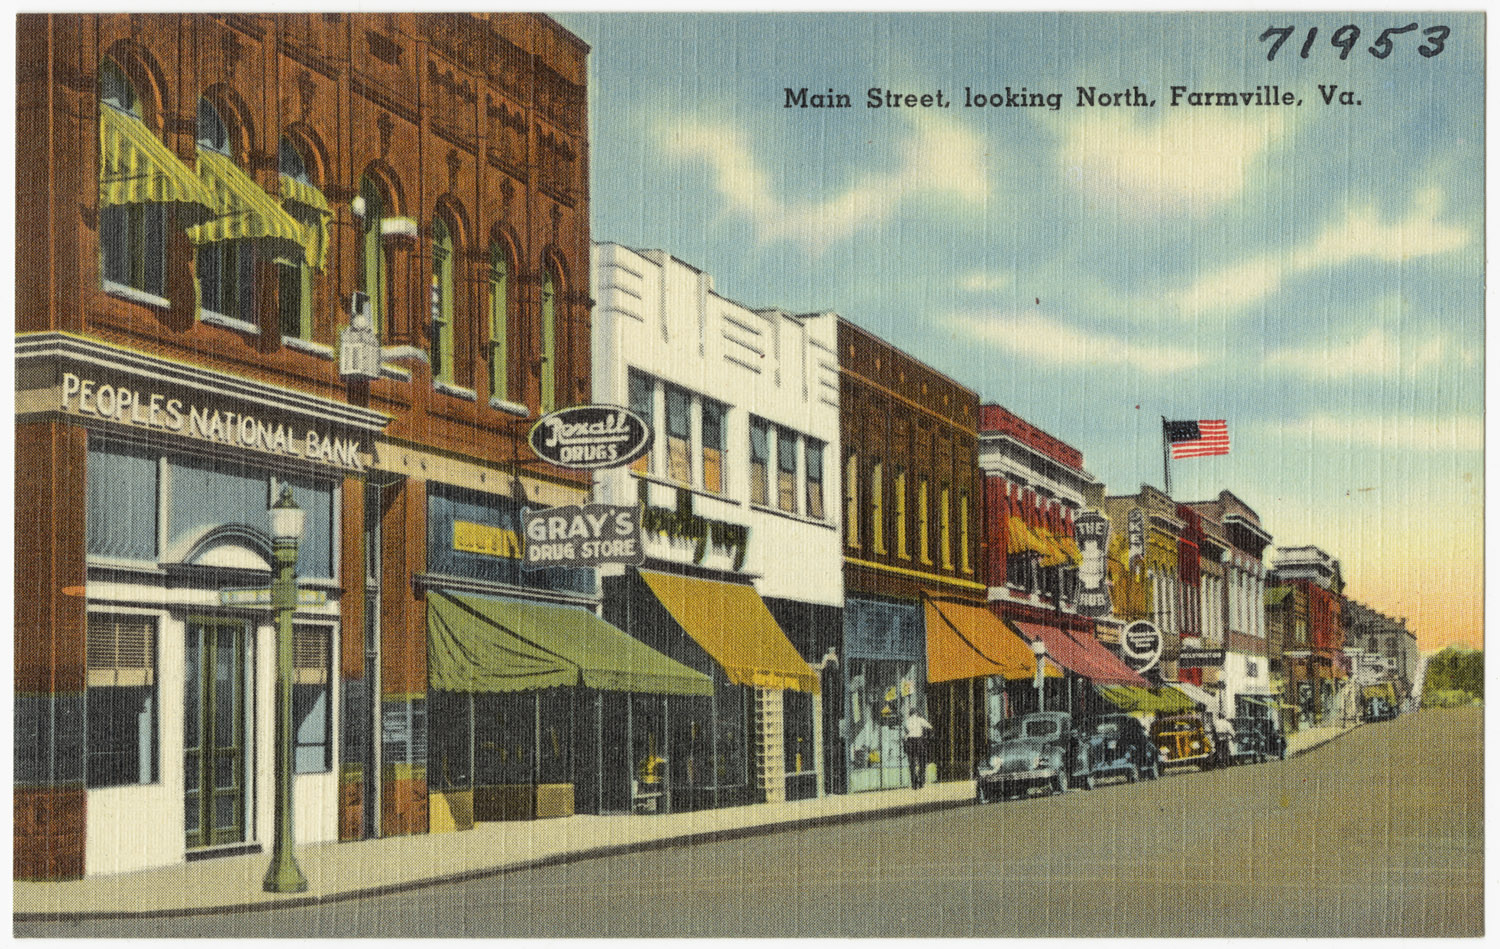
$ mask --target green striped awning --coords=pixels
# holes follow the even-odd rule
[[[326,265],[330,238],[330,227],[333,213],[323,193],[315,186],[286,174],[280,174],[280,188],[282,203],[299,222],[303,231],[305,254],[308,265],[320,270]]]
[[[249,239],[293,244],[300,250],[304,247],[303,227],[225,155],[201,149],[198,153],[198,170],[201,180],[213,194],[216,216],[207,223],[186,230],[189,240],[199,244],[238,239]]]
[[[428,681],[433,689],[470,692],[510,692],[579,685],[601,690],[658,694],[713,695],[713,679],[654,650],[582,608],[433,590],[428,593]]]
[[[108,106],[99,109],[101,157],[100,182],[100,204],[104,206],[151,203],[173,203],[183,206],[188,223],[205,220],[212,214],[218,203],[208,187],[160,140],[139,120]]]

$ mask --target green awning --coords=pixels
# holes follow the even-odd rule
[[[1096,687],[1100,695],[1126,712],[1159,713],[1191,712],[1198,707],[1186,696],[1172,687],[1162,687],[1151,689],[1138,686],[1116,685],[1101,685]]]
[[[217,205],[215,197],[198,177],[160,140],[138,119],[108,106],[99,109],[101,158],[100,183],[100,202],[102,206],[153,203],[169,203],[181,205],[179,220],[194,223],[208,219]]]
[[[289,211],[302,227],[305,258],[309,266],[321,270],[326,264],[330,239],[330,226],[333,213],[323,193],[315,186],[286,174],[280,174],[280,189],[283,205],[290,205]]]
[[[227,156],[200,148],[198,152],[198,175],[214,196],[215,217],[206,223],[186,230],[187,236],[195,243],[208,243],[238,239],[250,239],[288,244],[303,252],[305,239],[302,226],[269,195],[257,185]]]
[[[601,690],[658,694],[713,695],[713,680],[644,645],[585,609],[551,604],[500,599],[471,594],[431,591],[428,595],[428,682],[433,689],[470,692],[509,692],[578,685]]]

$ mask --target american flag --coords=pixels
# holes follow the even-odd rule
[[[1175,459],[1228,454],[1231,448],[1226,419],[1208,420],[1164,421],[1165,436],[1170,445],[1171,458]]]

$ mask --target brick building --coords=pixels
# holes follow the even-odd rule
[[[590,399],[588,156],[584,44],[543,15],[381,14],[72,14],[18,18],[17,448],[25,463],[17,474],[16,695],[15,876],[66,879],[260,847],[270,834],[271,614],[228,591],[266,586],[269,576],[268,500],[287,486],[308,515],[298,569],[305,596],[296,614],[296,827],[302,841],[427,831],[430,784],[453,791],[473,766],[435,757],[466,711],[429,702],[428,630],[435,597],[502,595],[582,612],[598,606],[592,571],[520,573],[513,548],[520,507],[580,502],[588,478],[538,462],[524,438],[538,413]],[[521,786],[544,781],[535,740],[520,742]],[[461,793],[439,801],[446,822],[463,822]],[[356,306],[370,329],[348,337]],[[454,768],[431,783],[430,761]]]
[[[869,332],[842,318],[838,325],[839,389],[845,601],[843,618],[844,734],[848,790],[864,790],[908,784],[898,722],[908,708],[925,709],[935,728],[932,757],[941,779],[970,777],[976,756],[987,749],[987,724],[999,699],[986,684],[991,677],[1030,678],[1033,660],[1030,650],[988,610],[977,463],[978,395]]]

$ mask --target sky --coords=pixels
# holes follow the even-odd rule
[[[1341,560],[1348,595],[1412,624],[1423,650],[1482,642],[1484,293],[1483,288],[1484,27],[1480,14],[1386,13],[555,14],[589,44],[593,238],[661,250],[709,272],[719,293],[752,306],[839,313],[1083,451],[1086,468],[1115,495],[1162,483],[1161,419],[1228,419],[1232,453],[1172,464],[1173,496],[1202,501],[1227,488],[1256,509],[1276,546],[1317,545]],[[1292,95],[1298,106],[1189,105],[1192,92],[1257,92],[1264,98]],[[866,107],[868,89],[943,96],[948,107]],[[848,94],[852,108],[787,107],[787,88]],[[1113,94],[1137,89],[1153,106],[1079,106],[1079,86]],[[975,94],[1007,93],[1043,93],[1041,106],[966,106]],[[1411,24],[1384,60],[1368,52],[1385,28]],[[1271,61],[1266,28],[1295,28]],[[1345,58],[1330,40],[1361,30]]]

